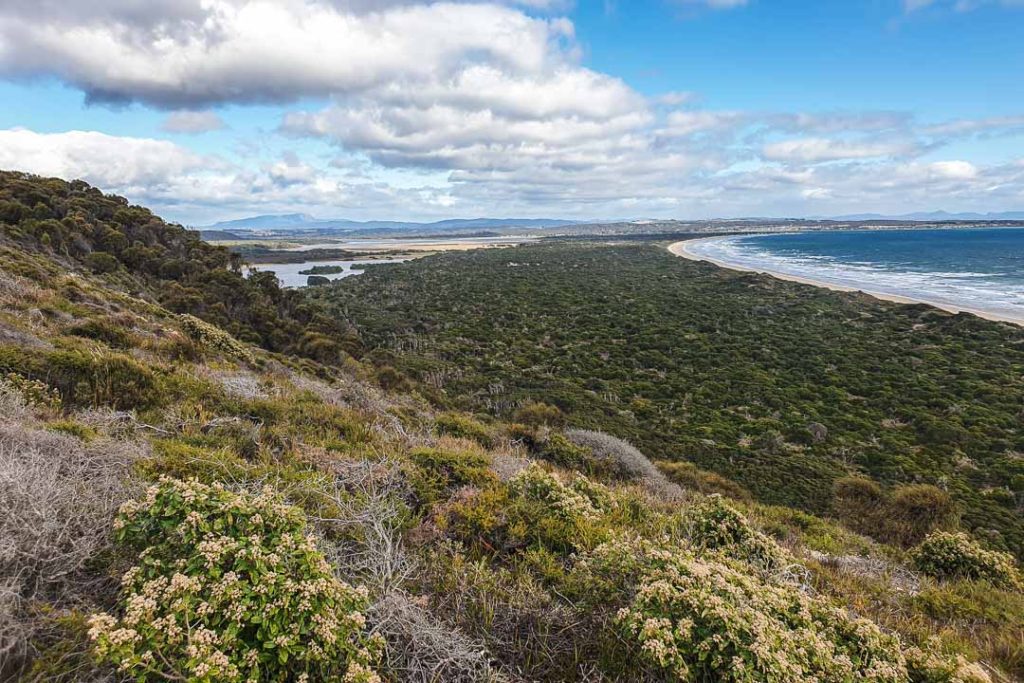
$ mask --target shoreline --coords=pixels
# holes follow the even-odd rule
[[[688,250],[687,246],[707,241],[722,239],[722,235],[679,241],[668,245],[667,250],[674,255],[690,260],[707,262],[719,267],[735,271],[766,274],[779,279],[841,292],[865,294],[887,302],[903,304],[924,304],[951,313],[968,313],[987,320],[1024,326],[1024,317],[1016,317],[994,312],[942,303],[929,300],[867,290],[775,271],[729,263],[694,253]]]

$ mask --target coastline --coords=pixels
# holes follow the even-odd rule
[[[819,287],[835,291],[866,294],[880,300],[902,304],[924,304],[951,313],[968,313],[991,321],[1004,322],[1024,326],[1024,317],[1016,317],[994,312],[942,303],[929,300],[867,290],[779,272],[733,264],[690,252],[688,246],[707,241],[722,239],[721,235],[681,241],[670,244],[667,248],[670,253],[689,260],[707,262],[719,267],[736,271],[762,273],[782,280]]]

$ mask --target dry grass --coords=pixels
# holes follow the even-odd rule
[[[130,442],[101,439],[87,445],[75,437],[43,430],[24,409],[17,410],[18,398],[0,390],[0,512],[0,666],[0,672],[11,670],[31,655],[33,639],[45,625],[38,615],[42,612],[92,605],[111,589],[109,578],[95,572],[90,563],[110,546],[110,525],[120,503],[128,497],[126,481],[130,465],[143,452]]]

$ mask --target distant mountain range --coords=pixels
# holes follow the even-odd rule
[[[919,212],[896,215],[888,215],[872,213],[856,214],[830,217],[830,220],[862,221],[885,220],[918,221],[975,221],[1024,220],[1024,211],[1016,211],[985,213],[951,213],[943,211],[936,211],[932,212]]]
[[[321,219],[305,214],[283,214],[279,215],[262,215],[220,222],[199,228],[205,232],[222,231],[232,233],[251,230],[282,230],[295,231],[304,230],[328,232],[341,232],[391,230],[442,232],[468,230],[521,228],[546,228],[577,224],[582,221],[555,219],[503,218],[450,219],[433,222],[375,221],[357,221],[346,219]]]

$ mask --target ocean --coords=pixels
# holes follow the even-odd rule
[[[795,233],[714,238],[693,243],[685,248],[690,254],[746,269],[768,271],[861,290],[872,293],[900,296],[954,308],[988,312],[995,315],[1024,320],[1024,228],[976,228],[966,229],[866,230]]]

